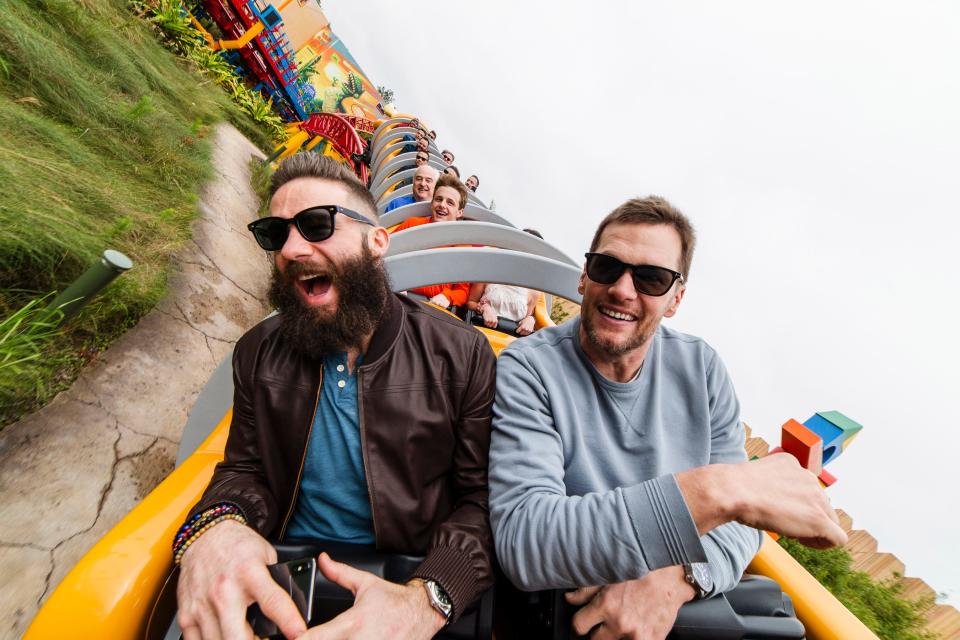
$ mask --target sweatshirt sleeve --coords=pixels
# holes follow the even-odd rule
[[[711,426],[710,463],[738,463],[746,460],[744,427],[740,419],[740,407],[731,380],[721,359],[714,353],[707,367],[707,381]],[[725,592],[736,586],[747,566],[756,554],[762,541],[762,534],[759,530],[732,521],[707,533],[701,541],[706,552],[714,584],[712,594]]]
[[[638,578],[653,570],[673,565],[708,561],[697,530],[673,475],[667,475],[632,486],[578,496],[566,496],[562,442],[553,424],[549,400],[539,374],[520,350],[506,349],[498,359],[494,416],[490,455],[490,508],[497,555],[507,576],[521,589],[534,590],[607,584]]]

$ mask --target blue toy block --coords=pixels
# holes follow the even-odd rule
[[[846,434],[842,429],[818,414],[815,414],[802,423],[809,429],[821,437],[823,444],[823,466],[825,466],[842,452]]]

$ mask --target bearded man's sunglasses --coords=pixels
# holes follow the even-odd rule
[[[247,227],[253,234],[260,247],[267,251],[280,251],[288,238],[290,224],[294,224],[301,235],[307,242],[318,242],[331,238],[335,229],[335,214],[340,214],[363,223],[374,225],[366,216],[346,208],[334,205],[321,205],[308,208],[298,213],[291,218],[271,217],[262,218],[251,223]]]
[[[626,270],[630,269],[634,288],[638,293],[656,297],[666,294],[678,279],[683,285],[684,280],[681,273],[663,267],[651,265],[635,265],[626,263],[612,256],[600,253],[586,253],[586,273],[591,280],[600,284],[612,284],[618,280]]]

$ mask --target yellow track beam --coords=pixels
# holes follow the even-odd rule
[[[768,535],[764,534],[761,549],[748,568],[749,572],[763,575],[775,580],[792,599],[798,618],[805,625],[808,640],[878,640],[874,634],[784,549]]]
[[[217,40],[210,46],[214,50],[228,50],[239,49],[247,45],[266,28],[262,22],[258,22],[244,33],[240,38],[232,40]]]
[[[219,50],[224,49],[229,50],[242,48],[247,45],[258,35],[263,32],[265,27],[264,22],[260,21],[244,33],[240,38],[232,40],[220,40],[210,43],[212,50]],[[293,0],[285,0],[277,9],[278,12],[286,7]]]

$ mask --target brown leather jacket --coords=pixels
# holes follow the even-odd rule
[[[377,548],[385,551],[426,555],[414,576],[435,579],[451,597],[456,617],[493,583],[493,548],[488,517],[487,467],[496,357],[482,334],[453,317],[402,296],[390,296],[388,309],[358,369],[359,424]],[[190,515],[221,501],[239,505],[250,525],[267,538],[282,539],[294,508],[323,374],[322,364],[294,350],[280,338],[278,316],[259,323],[236,343],[233,362],[235,392],[232,422],[223,461],[217,467],[208,488]]]

